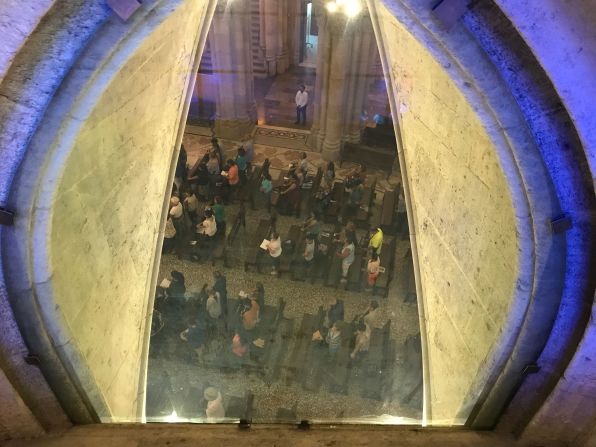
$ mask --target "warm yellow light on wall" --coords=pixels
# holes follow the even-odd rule
[[[330,13],[334,13],[340,11],[344,13],[347,17],[352,18],[357,16],[362,10],[362,5],[361,0],[334,0],[326,3],[326,8]]]

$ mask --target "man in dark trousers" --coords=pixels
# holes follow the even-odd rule
[[[305,85],[301,84],[295,98],[297,117],[295,124],[299,124],[306,125],[306,110],[308,103],[308,94],[305,90]]]

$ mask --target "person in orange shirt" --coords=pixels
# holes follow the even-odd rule
[[[227,163],[228,165],[227,178],[228,184],[230,188],[230,202],[236,198],[238,188],[240,181],[239,174],[239,170],[237,165],[234,160],[229,159]]]

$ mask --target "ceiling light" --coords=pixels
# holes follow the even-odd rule
[[[337,11],[338,7],[337,3],[335,1],[331,1],[326,4],[326,8],[330,13],[334,13]]]
[[[360,13],[361,9],[362,9],[359,1],[357,0],[346,0],[343,8],[346,15],[351,18],[356,16]]]

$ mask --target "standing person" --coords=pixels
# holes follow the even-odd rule
[[[305,177],[306,176],[308,172],[308,165],[307,154],[304,152],[302,152],[300,159],[299,168]]]
[[[341,331],[337,321],[335,321],[330,328],[327,333],[325,337],[325,343],[328,345],[329,359],[332,362],[341,346],[342,337],[341,339]]]
[[[260,309],[264,309],[265,305],[265,292],[263,284],[261,282],[257,282],[255,288],[252,292],[252,294],[255,298],[256,301],[259,305]]]
[[[366,291],[372,291],[374,296],[376,286],[376,282],[380,272],[380,260],[378,255],[373,251],[373,252],[368,262],[367,267],[367,286]]]
[[[187,178],[187,153],[183,144],[181,144],[179,154],[175,171],[175,175],[174,182],[178,192],[182,184]]]
[[[384,236],[383,232],[379,226],[372,226],[371,229],[370,234],[369,247],[373,252],[380,256],[382,248]]]
[[[244,141],[242,146],[245,152],[244,158],[247,164],[247,168],[250,172],[255,153],[254,144],[251,133],[247,133],[244,137]]]
[[[297,117],[295,124],[299,124],[306,125],[306,110],[308,103],[308,94],[305,90],[305,85],[301,84],[295,98]],[[302,124],[300,122],[302,117]]]
[[[206,414],[208,421],[217,421],[225,419],[225,409],[223,403],[223,399],[221,394],[215,387],[209,387],[205,389],[203,397],[207,401]]]
[[[355,257],[355,245],[352,239],[348,237],[344,237],[343,247],[341,252],[336,253],[336,256],[342,260],[342,277],[340,281],[343,284],[347,283],[347,278],[350,267],[354,261]]]
[[[237,193],[238,188],[240,185],[239,169],[234,160],[230,159],[227,161],[228,167],[226,178],[230,189],[230,201],[235,200]]]
[[[184,207],[193,226],[197,225],[198,215],[199,202],[193,190],[189,191],[185,191],[184,194],[184,202],[183,200]]]
[[[271,195],[273,187],[270,174],[268,172],[263,174],[263,179],[260,186],[260,190],[264,197],[267,208],[269,211],[271,207]]]
[[[197,322],[196,318],[189,319],[187,328],[179,334],[180,339],[187,344],[191,351],[189,353],[189,360],[192,360],[193,352],[200,363],[206,340],[205,328]]]
[[[216,196],[214,200],[214,205],[213,203],[212,209],[215,219],[217,229],[219,234],[223,237],[225,237],[226,228],[225,209],[221,197]]]
[[[330,189],[334,186],[333,185],[335,178],[335,166],[333,162],[329,162],[326,168],[324,175],[324,180],[323,184],[328,188]]]
[[[356,334],[356,339],[354,349],[350,355],[351,359],[359,363],[368,352],[370,345],[370,329],[364,322],[358,323]]]
[[[260,311],[260,307],[256,300],[256,297],[250,295],[250,302],[249,300],[250,305],[249,309],[245,311],[242,315],[242,320],[243,328],[247,331],[253,330],[256,326],[259,320]]]
[[[217,138],[212,138],[211,141],[212,147],[212,151],[215,152],[216,156],[217,156],[220,168],[224,166],[223,165],[224,159],[221,147]]]
[[[174,248],[174,244],[175,244],[174,240],[176,235],[176,230],[171,217],[172,216],[168,216],[165,227],[164,235],[164,239],[162,251],[163,254],[169,254]]]
[[[309,232],[306,236],[305,246],[303,254],[305,276],[310,276],[314,259],[316,246],[315,241],[315,235]]]
[[[243,147],[239,147],[237,151],[237,155],[235,161],[239,171],[240,184],[245,185],[247,181],[247,162],[245,157],[246,153]]]
[[[267,248],[267,249],[272,260],[272,266],[271,275],[278,275],[278,270],[280,259],[282,252],[282,246],[281,239],[279,233],[275,232],[271,235],[271,239]]]

